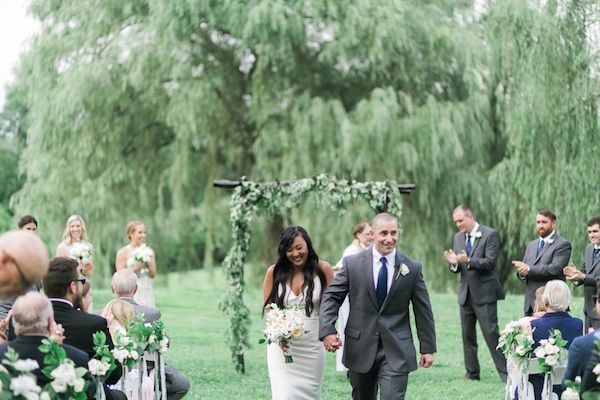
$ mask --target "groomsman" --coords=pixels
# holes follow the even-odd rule
[[[409,304],[412,303],[420,349],[420,366],[426,368],[433,364],[436,349],[434,321],[427,289],[423,278],[421,264],[398,251],[396,247],[399,231],[396,219],[388,213],[380,213],[371,221],[374,232],[374,245],[361,253],[344,258],[341,269],[325,292],[321,303],[319,336],[326,350],[334,353],[342,344],[335,327],[339,309],[347,294],[351,305],[345,332],[343,363],[349,370],[353,400],[376,400],[379,387],[380,400],[399,400],[404,399],[409,373],[417,369],[416,354],[409,319]]]
[[[513,261],[512,263],[516,270],[518,278],[526,282],[524,306],[524,311],[525,315],[529,316],[533,314],[536,289],[544,285],[549,281],[555,279],[564,280],[563,269],[567,264],[570,258],[571,252],[571,243],[556,232],[556,216],[551,210],[540,210],[536,216],[536,230],[539,237],[528,244],[522,261]]]
[[[600,215],[590,219],[587,223],[587,232],[590,243],[586,247],[584,253],[584,263],[580,272],[573,264],[566,267],[563,271],[568,280],[572,280],[576,287],[584,284],[584,306],[585,322],[586,332],[590,328],[598,329],[600,325],[600,319],[596,310],[596,302],[592,299],[596,292],[597,286],[596,284],[600,279]]]
[[[496,260],[499,248],[499,240],[496,231],[489,227],[479,224],[475,219],[471,210],[466,205],[458,205],[453,212],[453,220],[458,229],[454,239],[453,249],[444,251],[444,256],[449,264],[450,272],[461,273],[461,281],[458,291],[464,358],[466,373],[464,379],[469,380],[480,380],[480,367],[477,355],[478,346],[477,342],[476,325],[478,320],[484,338],[492,357],[501,380],[505,382],[507,377],[506,360],[501,351],[496,348],[499,336],[497,309],[497,301],[504,299],[504,292],[496,270]]]

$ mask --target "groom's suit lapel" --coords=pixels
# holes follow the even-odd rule
[[[397,276],[399,273],[401,266],[404,261],[403,255],[396,251],[396,255],[394,267],[393,272],[391,279],[392,279],[392,283],[388,293],[381,308],[382,311],[386,306],[400,285],[401,285],[403,276],[401,275]]]
[[[481,225],[479,225],[478,229],[474,238],[473,239],[473,243],[471,251],[471,254],[468,254],[469,258],[470,257],[474,254],[477,247],[479,243],[483,236],[483,233],[481,229]]]
[[[360,268],[363,276],[363,282],[367,282],[369,296],[375,308],[377,308],[377,303],[375,289],[375,284],[373,276],[373,257],[372,248],[370,248],[362,252],[363,261],[359,265],[367,265],[369,268]]]

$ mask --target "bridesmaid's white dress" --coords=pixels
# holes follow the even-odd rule
[[[293,340],[290,349],[290,355],[294,358],[292,363],[285,363],[283,352],[278,345],[274,343],[267,346],[267,362],[273,400],[314,400],[321,399],[321,387],[324,373],[325,351],[322,342],[318,340],[320,296],[322,285],[318,277],[314,278],[313,301],[314,307],[310,317],[305,317],[305,303],[306,287],[298,297],[287,286],[285,304],[300,304],[304,321],[304,329],[309,332]]]
[[[137,278],[137,290],[134,296],[134,301],[139,304],[148,307],[152,308],[156,308],[153,287],[152,283],[152,279],[148,274],[148,268],[143,268],[136,272]],[[127,265],[129,269],[137,263],[133,259],[133,252],[134,248],[132,245],[128,245],[128,252]]]

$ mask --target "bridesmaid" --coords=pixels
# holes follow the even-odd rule
[[[126,232],[130,243],[119,250],[116,255],[116,270],[118,271],[129,267],[138,277],[137,285],[138,287],[133,299],[139,304],[149,307],[155,308],[155,301],[151,279],[155,277],[157,269],[154,251],[150,248],[151,256],[150,262],[146,263],[136,262],[133,255],[138,247],[145,246],[146,236],[146,232],[144,224],[139,221],[132,221],[127,224]]]
[[[85,223],[82,217],[78,215],[71,215],[67,220],[61,243],[57,247],[56,252],[56,256],[67,257],[72,257],[71,251],[76,243],[86,243],[92,246],[88,241]],[[91,256],[84,262],[79,261],[79,266],[82,272],[86,277],[90,277],[94,268],[93,263],[93,257]]]

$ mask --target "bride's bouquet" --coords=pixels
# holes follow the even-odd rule
[[[153,252],[151,248],[144,244],[134,248],[127,262],[127,267],[132,267],[133,265],[141,263],[141,264],[148,265],[152,258]]]
[[[303,320],[298,305],[291,306],[281,309],[274,302],[265,307],[265,315],[264,317],[266,326],[263,332],[265,338],[260,338],[259,343],[264,343],[265,341],[269,344],[274,343],[281,344],[285,347],[289,346],[294,338],[299,337],[305,333]],[[285,363],[293,363],[292,356],[284,352],[285,359]]]
[[[70,250],[70,256],[75,259],[84,264],[89,262],[93,254],[93,246],[87,242],[82,241],[74,243]]]

